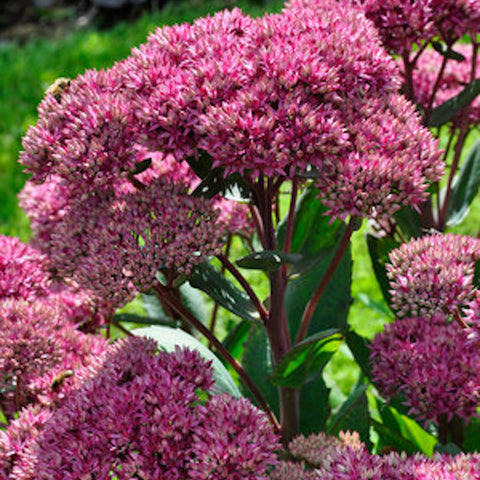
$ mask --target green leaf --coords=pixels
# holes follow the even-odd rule
[[[463,450],[467,452],[476,452],[480,451],[480,418],[472,417],[469,421],[465,428],[465,440],[462,446]]]
[[[197,350],[202,357],[208,361],[212,361],[213,376],[215,383],[215,389],[214,393],[227,393],[236,398],[241,397],[241,393],[221,361],[206,347],[194,337],[179,329],[160,326],[154,326],[146,328],[136,329],[134,335],[152,338],[158,342],[160,348],[168,352],[174,351],[176,346],[186,347],[192,350]]]
[[[169,317],[168,316],[152,318],[153,317],[130,313],[120,313],[113,316],[113,323],[119,323],[126,322],[144,325],[161,325],[176,326],[177,322]]]
[[[421,219],[419,213],[409,206],[406,206],[395,212],[394,217],[397,223],[400,227],[402,231],[410,238],[418,238],[424,235]]]
[[[225,177],[223,168],[216,168],[211,170],[208,174],[196,188],[192,193],[193,196],[199,196],[207,198],[211,198],[217,195],[236,200],[248,201],[250,198],[250,190],[248,185],[244,178],[240,174],[236,173],[229,175]]]
[[[443,445],[439,443],[435,445],[434,450],[437,453],[447,454],[453,456],[454,456],[462,452],[462,449],[457,445],[453,443],[448,443],[444,445]]]
[[[433,41],[435,42],[432,42],[432,47],[439,53],[446,58],[458,61],[465,61],[465,56],[460,53],[455,51],[450,47],[446,45],[443,43],[437,41]]]
[[[330,409],[329,398],[330,390],[326,385],[322,377],[318,377],[316,380],[303,386],[300,391],[300,433],[304,435],[308,435],[326,430],[326,426],[327,420],[330,414]]]
[[[357,431],[364,442],[368,445],[370,442],[369,436],[370,424],[370,417],[366,392],[369,385],[362,383],[356,385],[347,399],[341,406],[337,413],[331,419],[329,427],[327,431],[329,435],[336,435],[341,431]]]
[[[379,302],[372,298],[367,294],[360,292],[357,297],[365,306],[378,313],[384,315],[390,319],[394,319],[392,312],[385,303]]]
[[[195,266],[189,278],[189,282],[192,287],[202,290],[223,307],[243,319],[254,321],[259,320],[259,314],[247,294],[240,290],[209,263],[205,263]]]
[[[323,369],[333,355],[338,349],[343,341],[343,337],[338,330],[330,329],[323,332],[318,333],[310,337],[299,343],[286,354],[274,369],[271,379],[274,384],[278,386],[294,388],[299,388],[312,381],[320,375]]]
[[[343,222],[337,220],[332,222],[330,217],[326,216],[326,210],[318,196],[318,190],[309,186],[300,197],[296,207],[291,253],[300,254],[302,258],[290,266],[291,278],[286,288],[285,301],[286,310],[292,336],[296,334],[306,305],[321,281],[340,240],[343,234],[345,226]],[[330,328],[337,328],[342,330],[346,327],[348,313],[351,303],[350,291],[351,287],[351,275],[352,261],[349,247],[340,262],[314,312],[307,335],[311,335],[317,332]],[[283,247],[286,231],[286,220],[280,223],[277,233],[279,248]]]
[[[370,351],[368,347],[370,343],[368,340],[360,336],[349,328],[346,332],[345,337],[347,345],[352,353],[355,360],[359,366],[363,373],[367,378],[371,379],[371,366],[369,360]]]
[[[278,269],[283,263],[294,263],[300,259],[302,255],[296,254],[287,254],[281,251],[275,250],[267,250],[259,252],[254,252],[237,260],[236,263],[239,267],[247,269],[253,269],[267,271],[273,271]]]
[[[213,163],[212,159],[205,151],[201,150],[198,155],[198,157],[188,157],[186,160],[189,165],[197,176],[202,179],[203,179],[211,172]]]
[[[452,184],[452,188],[447,213],[447,226],[453,227],[459,224],[465,217],[468,214],[470,205],[478,193],[480,186],[480,139],[474,145],[464,162],[463,162],[459,171],[455,176]]]
[[[273,411],[278,415],[279,411],[278,389],[273,384],[270,380],[272,369],[271,352],[269,342],[265,331],[262,325],[257,322],[251,322],[247,338],[244,344],[243,350],[243,354],[241,363],[247,373],[263,395]],[[244,388],[243,383],[241,386],[242,393],[256,404],[256,399],[252,396],[250,391]]]
[[[379,403],[379,412],[385,427],[389,429],[390,434],[394,434],[393,438],[382,438],[382,432],[377,430],[385,446],[391,447],[400,451],[404,450],[408,455],[416,452],[421,452],[429,456],[433,455],[435,446],[438,442],[436,438],[427,432],[414,420],[405,415],[398,412],[396,408],[385,404],[381,401],[377,399]]]
[[[469,83],[459,94],[433,109],[430,119],[429,124],[430,127],[438,127],[448,122],[458,113],[472,102],[480,93],[480,78],[478,78]]]
[[[387,275],[385,266],[389,259],[388,255],[393,249],[397,248],[400,244],[394,240],[388,237],[379,238],[370,234],[367,234],[367,244],[374,272],[386,302],[389,306],[391,303],[390,284]]]
[[[151,165],[152,161],[151,157],[143,160],[136,164],[134,170],[129,174],[133,175],[137,175],[143,172],[149,168]]]
[[[251,322],[247,320],[243,320],[236,324],[234,328],[229,331],[226,337],[223,342],[223,346],[227,349],[232,356],[237,359],[241,358],[244,349],[244,345],[248,338],[251,326]]]

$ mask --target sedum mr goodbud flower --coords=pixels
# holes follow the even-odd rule
[[[38,426],[39,421],[35,416],[32,420],[33,440],[24,433],[22,437],[25,448],[19,447],[16,456],[8,457],[7,447],[18,437],[17,422],[12,424],[12,434],[8,429],[0,440],[0,460],[11,474],[9,478],[61,480],[109,479],[114,477],[120,480],[135,478],[148,479],[167,478],[173,480],[267,480],[267,470],[277,462],[275,452],[279,447],[278,440],[267,418],[245,399],[234,399],[224,395],[209,397],[205,393],[212,388],[212,371],[196,352],[178,349],[173,353],[158,352],[156,343],[152,340],[131,337],[112,346],[106,356],[95,365],[84,370],[77,380],[77,386],[47,418],[42,418],[43,425]]]

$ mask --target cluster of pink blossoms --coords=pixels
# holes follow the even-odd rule
[[[466,34],[474,34],[480,32],[480,0],[416,0],[412,1],[394,0],[357,0],[357,3],[363,4],[366,16],[374,22],[380,33],[383,43],[388,50],[401,55],[411,53],[413,45],[421,45],[435,38],[440,38],[450,45]]]
[[[446,315],[438,313],[431,318],[405,318],[385,326],[385,331],[377,335],[372,342],[370,358],[372,365],[372,377],[380,392],[387,398],[399,397],[410,409],[410,414],[426,423],[431,420],[438,425],[440,417],[451,419],[456,416],[467,420],[476,414],[477,407],[480,403],[480,356],[478,345],[470,340],[468,330],[460,328],[456,323],[448,323]]]
[[[448,60],[437,90],[432,106],[435,108],[453,97],[459,94],[472,79],[472,70],[473,54],[472,49],[472,45],[459,44],[455,46],[455,51],[464,56],[465,60],[460,61],[456,60]],[[422,54],[417,64],[417,68],[413,72],[413,94],[420,106],[424,109],[428,108],[433,89],[440,71],[444,57],[432,49],[427,49]],[[453,120],[454,125],[467,122],[471,125],[476,125],[480,123],[480,98],[477,97],[469,106],[467,111],[463,110],[456,114]]]
[[[38,250],[29,245],[22,243],[19,239],[0,235],[0,301],[7,300],[23,300],[29,302],[40,300],[56,309],[65,320],[85,330],[93,330],[105,321],[105,317],[111,314],[111,310],[100,310],[91,295],[80,289],[74,284],[67,285],[53,278],[49,258]]]
[[[400,83],[397,67],[381,47],[373,26],[347,2],[291,2],[282,14],[253,19],[234,9],[184,25],[161,28],[122,62],[103,72],[90,71],[74,80],[58,95],[48,94],[39,108],[40,121],[27,132],[20,161],[34,177],[22,194],[22,204],[31,219],[37,245],[47,253],[58,275],[76,282],[113,307],[121,306],[140,290],[149,289],[159,268],[189,273],[194,265],[219,252],[225,230],[241,228],[246,216],[243,207],[230,208],[230,215],[217,215],[226,205],[217,199],[191,198],[192,175],[181,166],[169,169],[168,162],[208,156],[214,168],[219,166],[226,174],[239,173],[251,182],[264,175],[283,179],[306,173],[312,176],[332,216],[344,218],[349,215],[386,217],[406,203],[417,204],[426,198],[429,182],[438,180],[443,172],[436,141],[422,128],[413,107],[397,93]],[[150,166],[141,161],[153,156]]]
[[[386,399],[397,397],[409,407],[412,415],[425,422],[432,421],[439,425],[439,419],[450,419],[454,416],[467,420],[475,415],[480,402],[480,355],[476,333],[480,319],[480,311],[477,304],[479,292],[474,282],[476,264],[480,259],[480,240],[455,234],[434,234],[413,240],[390,253],[390,263],[386,266],[391,288],[391,306],[398,318],[393,324],[387,324],[383,333],[377,335],[372,343],[370,357],[372,365],[372,379]],[[471,328],[460,328],[459,323]]]
[[[480,240],[471,237],[452,234],[432,234],[409,242],[394,250],[390,254],[390,262],[386,267],[391,289],[391,306],[398,317],[411,316],[429,316],[438,311],[443,311],[452,315],[474,297],[476,289],[474,283],[475,265],[480,259]]]
[[[271,476],[271,480],[355,480],[359,479],[382,480],[422,480],[426,479],[445,480],[460,480],[477,478],[480,473],[480,454],[462,454],[454,457],[444,454],[437,454],[432,458],[419,454],[409,457],[402,454],[392,453],[384,456],[371,454],[356,434],[340,433],[340,438],[328,437],[321,433],[306,437],[300,436],[294,439],[289,445],[290,460],[281,462]]]
[[[0,436],[0,464],[3,468],[5,478],[17,479],[56,480],[94,478],[105,480],[113,477],[120,480],[133,478],[150,479],[161,478],[199,480],[266,480],[268,471],[277,462],[275,452],[279,447],[278,440],[267,418],[245,399],[233,399],[225,395],[206,397],[206,392],[212,388],[212,374],[208,364],[203,361],[197,353],[178,349],[173,353],[158,352],[156,343],[152,340],[131,337],[112,346],[105,357],[79,375],[76,390],[71,392],[58,408],[45,413],[27,410]]]
[[[20,300],[5,300],[0,302],[0,408],[9,419],[24,406],[37,404],[50,405],[67,394],[72,384],[72,378],[79,368],[90,364],[106,350],[107,342],[101,337],[80,332],[72,323],[65,319],[63,309],[51,306],[44,300],[37,299],[33,304]]]

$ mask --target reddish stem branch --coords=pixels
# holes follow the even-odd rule
[[[306,337],[311,319],[320,299],[333,275],[345,252],[349,244],[352,234],[356,227],[357,221],[357,217],[351,216],[339,245],[333,256],[323,277],[320,283],[307,304],[304,311],[299,329],[295,341],[295,345],[301,341]]]
[[[440,86],[441,81],[445,70],[448,59],[446,56],[443,56],[442,63],[434,85],[432,91],[429,101],[424,113],[424,125],[428,125],[432,111],[432,109],[436,95]]]
[[[450,170],[449,175],[445,196],[438,221],[438,226],[440,231],[442,231],[444,227],[446,222],[446,218],[451,192],[453,180],[455,174],[459,163],[462,151],[468,131],[467,122],[463,122],[460,128],[459,134],[455,146],[454,152],[454,156]]]
[[[241,365],[230,353],[218,339],[196,317],[164,286],[157,282],[153,287],[155,291],[161,298],[165,299],[176,312],[207,338],[219,353],[226,361],[237,373],[256,400],[261,408],[265,411],[271,422],[277,431],[280,432],[280,425],[275,415],[271,409],[260,391]]]
[[[221,262],[223,267],[230,272],[243,288],[252,301],[260,315],[264,323],[268,317],[268,313],[264,306],[257,296],[252,288],[245,278],[239,271],[228,259],[225,255],[221,254],[217,255],[217,257]]]

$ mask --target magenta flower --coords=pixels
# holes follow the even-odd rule
[[[398,316],[429,316],[438,311],[444,311],[453,314],[463,307],[473,296],[476,290],[473,281],[476,261],[480,260],[480,240],[465,236],[450,234],[432,234],[409,242],[390,252],[390,263],[386,267],[391,289],[391,306]]]
[[[22,300],[7,300],[0,303],[0,408],[9,417],[24,406],[37,403],[50,404],[55,401],[71,387],[72,378],[79,367],[87,365],[103,353],[106,347],[106,341],[100,337],[84,334],[75,329],[73,325],[62,317],[63,310],[37,299],[34,303],[27,303]]]
[[[385,331],[374,338],[371,348],[370,361],[372,365],[372,377],[381,394],[388,400],[394,397],[399,398],[410,408],[410,413],[416,418],[425,422],[432,421],[437,424],[442,417],[450,419],[455,415],[466,420],[475,415],[480,401],[480,353],[477,345],[469,340],[469,332],[455,323],[449,323],[445,315],[439,313],[430,318],[407,318],[385,325]]]
[[[77,389],[69,394],[44,424],[40,432],[26,449],[19,453],[10,469],[23,479],[49,480],[82,479],[94,472],[97,479],[106,479],[114,476],[121,480],[135,477],[150,478],[226,480],[240,478],[250,480],[266,480],[267,468],[276,462],[275,450],[279,448],[278,440],[266,418],[246,400],[237,400],[222,396],[209,399],[204,394],[212,385],[212,371],[196,352],[177,350],[171,354],[158,352],[155,341],[133,337],[113,345],[106,357],[93,368],[86,369],[77,379]]]
[[[332,437],[327,437],[323,434],[316,434],[306,438],[302,436],[298,437],[291,442],[289,449],[292,459],[287,461],[282,461],[272,474],[270,478],[274,480],[357,480],[361,479],[378,480],[460,480],[477,478],[480,468],[480,454],[460,454],[454,457],[446,454],[435,454],[433,459],[421,454],[408,457],[404,454],[392,453],[384,456],[370,454],[364,444],[360,442],[356,433],[352,435],[341,433],[339,439]]]
[[[447,44],[451,45],[465,34],[476,34],[480,29],[480,2],[476,0],[417,0],[410,2],[405,2],[401,0],[360,0],[357,2],[362,4],[367,17],[373,21],[378,29],[385,47],[395,53],[402,55],[408,55],[412,50],[413,45],[420,45],[438,37],[442,38]]]
[[[46,295],[50,287],[51,280],[48,274],[47,265],[47,257],[30,246],[22,243],[19,239],[0,235],[0,299],[6,299],[6,298],[30,300],[36,297]]]

